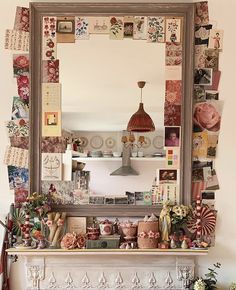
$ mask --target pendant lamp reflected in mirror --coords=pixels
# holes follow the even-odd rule
[[[138,86],[141,90],[141,100],[139,106],[138,111],[132,115],[128,123],[127,127],[127,131],[132,132],[150,132],[155,130],[155,126],[150,116],[146,113],[144,109],[144,105],[142,101],[142,90],[144,87],[146,83],[145,81],[140,81],[136,84],[138,84]]]

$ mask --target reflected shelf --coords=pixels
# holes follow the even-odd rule
[[[82,161],[86,162],[87,161],[121,161],[122,159],[122,157],[82,157],[72,156],[73,160]],[[162,161],[166,159],[165,157],[131,157],[130,160],[135,161],[152,161],[156,162],[158,161]]]

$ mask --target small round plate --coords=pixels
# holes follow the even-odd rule
[[[105,143],[106,147],[111,148],[113,148],[115,146],[116,142],[112,137],[108,137],[105,141]]]
[[[101,136],[93,136],[90,141],[90,144],[93,149],[100,149],[103,145],[103,140]]]
[[[154,137],[153,142],[153,146],[158,149],[162,149],[164,145],[164,141],[163,136],[158,135]]]

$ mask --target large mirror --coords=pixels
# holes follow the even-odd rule
[[[62,113],[62,128],[69,132],[78,131],[82,135],[89,131],[105,132],[111,132],[120,138],[119,132],[126,129],[129,118],[137,109],[139,101],[140,90],[137,86],[137,81],[143,80],[147,82],[143,92],[143,100],[146,110],[152,118],[156,127],[156,131],[150,135],[149,139],[164,134],[164,113],[166,69],[165,63],[166,43],[148,43],[144,41],[136,41],[128,38],[123,40],[110,40],[107,35],[99,34],[91,34],[89,40],[72,43],[57,43],[57,57],[60,61],[60,73]],[[33,97],[31,103],[31,142],[30,150],[31,154],[30,181],[30,192],[41,191],[41,141],[44,134],[42,126],[42,99],[43,67],[42,63],[43,45],[43,17],[54,16],[68,19],[78,15],[89,17],[122,16],[163,16],[171,18],[181,18],[182,67],[181,74],[182,88],[181,111],[180,157],[179,180],[180,202],[189,203],[191,199],[191,155],[192,113],[193,57],[193,20],[194,8],[193,4],[129,4],[123,3],[109,4],[61,3],[31,3],[31,93]]]

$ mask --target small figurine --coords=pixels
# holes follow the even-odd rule
[[[170,239],[169,240],[169,236],[171,229],[171,224],[170,209],[167,203],[163,204],[163,207],[160,214],[159,219],[159,224],[160,228],[161,236],[162,241],[167,241],[167,243]]]

